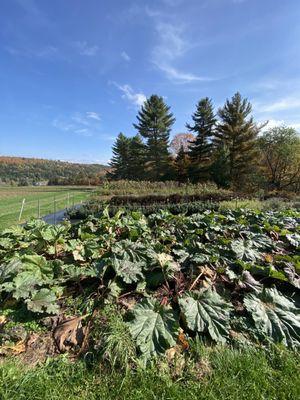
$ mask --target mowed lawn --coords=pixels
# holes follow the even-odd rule
[[[96,189],[93,187],[74,187],[60,186],[24,187],[9,187],[0,187],[0,230],[20,222],[23,222],[33,217],[43,216],[65,208],[74,204],[78,204],[88,199]],[[25,199],[21,220],[19,221],[20,212],[23,199]]]

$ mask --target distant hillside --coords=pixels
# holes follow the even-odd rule
[[[100,183],[109,168],[103,165],[97,164],[82,164],[42,159],[15,157],[0,156],[0,183],[4,184],[21,185],[39,185],[43,184],[56,185],[92,185]]]

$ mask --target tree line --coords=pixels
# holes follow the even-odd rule
[[[107,169],[104,165],[94,164],[86,164],[72,163],[60,161],[18,157],[8,157],[2,156],[0,159],[0,184],[20,186],[35,185],[97,185],[102,183]]]
[[[195,110],[186,126],[188,133],[176,135],[171,144],[176,143],[176,151],[172,153],[170,143],[170,133],[175,120],[174,115],[162,97],[154,95],[147,99],[138,112],[136,122],[133,126],[137,132],[133,137],[127,137],[123,133],[119,134],[112,148],[113,154],[110,165],[112,169],[107,177],[111,179],[149,180],[153,181],[168,180],[177,180],[181,182],[200,182],[213,181],[221,187],[230,187],[236,189],[246,189],[261,188],[275,190],[291,190],[298,191],[300,187],[300,141],[299,136],[295,129],[283,126],[277,127],[267,130],[263,129],[266,124],[258,124],[253,120],[251,103],[238,92],[231,99],[227,99],[224,105],[216,113],[211,99],[207,97],[200,99]]]

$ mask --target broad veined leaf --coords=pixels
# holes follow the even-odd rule
[[[233,240],[231,243],[231,249],[237,258],[241,260],[250,261],[255,261],[262,258],[262,255],[252,246],[252,242],[251,240],[247,240],[237,239],[238,240]]]
[[[228,303],[217,293],[209,289],[192,292],[187,292],[184,296],[179,299],[179,304],[188,328],[193,331],[203,333],[208,332],[212,339],[218,342],[225,343],[228,336],[229,326],[229,314],[232,306]]]
[[[13,281],[13,297],[18,300],[21,299],[27,299],[30,295],[31,294],[35,292],[38,287],[43,285],[43,280],[42,280],[36,275],[26,271],[23,271],[16,276]]]
[[[21,261],[18,259],[13,259],[7,264],[1,264],[0,267],[0,284],[8,279],[10,279],[13,277],[20,271],[21,271],[22,265]]]
[[[286,276],[290,284],[291,284],[297,288],[300,289],[300,277],[298,273],[296,273],[294,266],[290,263],[286,263],[285,267],[283,269]]]
[[[138,281],[145,278],[142,272],[143,263],[133,262],[127,259],[121,260],[117,258],[113,258],[111,261],[117,276],[121,278],[125,283],[130,284]]]
[[[45,258],[45,257],[38,255],[25,255],[21,257],[22,266],[22,270],[25,271],[32,272],[35,276],[39,275],[44,281],[46,281],[53,278],[53,269],[50,263],[49,264]]]
[[[140,351],[143,358],[147,360],[153,356],[164,354],[167,349],[175,345],[178,334],[179,326],[174,312],[170,306],[163,306],[153,299],[145,299],[133,308],[133,319],[129,324],[130,331],[132,336],[135,341],[137,346]]]
[[[278,292],[276,288],[267,288],[258,294],[247,294],[244,299],[244,303],[247,310],[252,316],[255,326],[259,334],[264,337],[270,339],[275,342],[281,342],[292,347],[300,345],[300,318],[299,309],[294,304],[294,303]]]
[[[26,300],[27,307],[30,311],[34,312],[43,313],[53,314],[57,314],[59,310],[59,307],[56,301],[56,297],[54,293],[49,289],[45,288],[42,288],[34,294],[31,298],[31,299]]]
[[[13,249],[14,247],[14,242],[13,240],[9,238],[3,237],[4,238],[0,238],[0,248],[1,248],[7,251]]]
[[[286,237],[291,245],[295,247],[295,248],[299,248],[300,246],[300,234],[296,233],[292,233],[294,234],[287,234]]]

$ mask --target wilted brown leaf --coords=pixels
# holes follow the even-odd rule
[[[59,324],[55,329],[53,334],[55,342],[60,352],[64,352],[82,345],[85,335],[85,329],[82,325],[82,319],[86,317],[77,317],[70,319],[66,320]]]
[[[7,355],[12,354],[19,354],[25,352],[26,348],[25,343],[26,342],[22,340],[13,345],[5,345],[1,347],[1,354]]]

